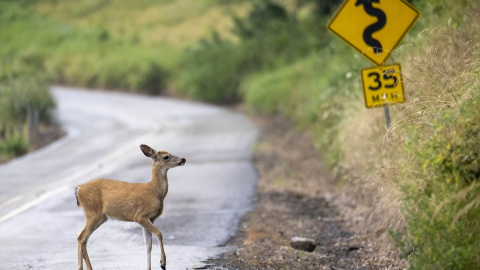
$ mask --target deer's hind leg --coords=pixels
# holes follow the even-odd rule
[[[107,220],[107,217],[104,215],[97,215],[93,216],[86,216],[86,223],[83,229],[77,234],[78,254],[78,270],[83,270],[83,259],[84,259],[88,270],[92,270],[93,269],[90,262],[86,247],[88,239],[95,230]]]

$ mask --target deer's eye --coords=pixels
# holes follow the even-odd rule
[[[169,156],[164,156],[163,158],[164,160],[168,160],[169,158]]]

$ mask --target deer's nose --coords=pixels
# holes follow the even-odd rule
[[[183,165],[186,163],[186,159],[184,158],[182,158],[180,164]]]

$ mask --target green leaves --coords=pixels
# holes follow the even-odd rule
[[[303,29],[302,23],[297,20],[293,14],[289,14],[282,6],[269,1],[260,1],[243,20],[233,16],[234,26],[232,31],[240,40],[236,42],[222,40],[215,31],[211,38],[201,40],[198,46],[191,48],[185,56],[180,76],[181,91],[189,97],[215,103],[229,103],[238,102],[242,97],[239,92],[240,86],[247,76],[267,70],[271,70],[304,57],[314,49],[312,39],[309,33]]]
[[[18,156],[28,151],[29,143],[23,127],[26,122],[27,114],[27,107],[30,106],[38,112],[39,122],[49,124],[53,119],[52,110],[55,106],[55,102],[48,90],[45,76],[42,72],[38,71],[37,67],[20,60],[12,61],[4,60],[0,62],[0,156]]]

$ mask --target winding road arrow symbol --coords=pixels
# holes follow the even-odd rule
[[[376,54],[379,54],[383,52],[383,48],[380,42],[372,37],[373,33],[380,30],[385,26],[386,22],[386,14],[380,9],[372,7],[372,3],[380,3],[380,0],[357,0],[355,6],[363,5],[365,12],[370,15],[377,17],[377,22],[368,26],[363,33],[363,39],[367,45],[371,46]]]

